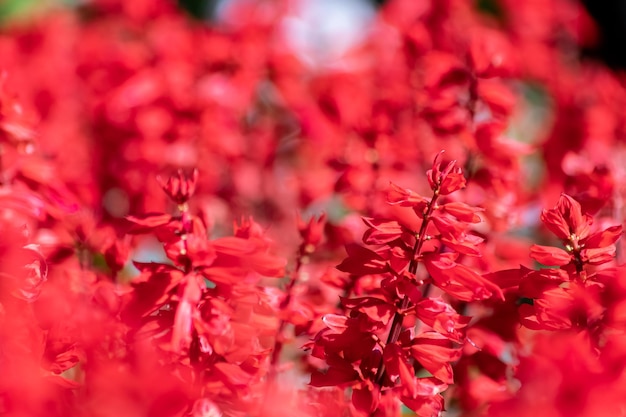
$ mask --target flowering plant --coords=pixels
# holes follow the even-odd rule
[[[93,0],[70,6],[53,5],[21,19],[0,20],[0,386],[0,414],[10,416],[375,417],[422,416],[620,416],[626,408],[626,271],[624,265],[624,152],[626,91],[622,73],[582,54],[602,41],[594,22],[578,2],[560,0],[553,3],[389,0],[367,14],[367,28],[349,44],[307,49],[294,40],[310,7],[304,0],[232,1],[211,21],[194,20],[173,0]]]

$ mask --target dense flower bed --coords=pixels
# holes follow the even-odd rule
[[[496,1],[486,10],[467,0],[389,0],[374,16],[358,42],[340,54],[316,60],[296,49],[285,26],[297,7],[296,0],[239,1],[218,24],[194,20],[169,0],[94,0],[72,8],[52,9],[25,20],[4,22],[0,34],[0,416],[195,416],[417,416],[597,417],[626,415],[626,274],[622,234],[626,193],[626,90],[624,75],[583,56],[580,51],[598,42],[598,32],[580,4],[568,0]]]

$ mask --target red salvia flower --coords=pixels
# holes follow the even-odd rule
[[[420,229],[414,230],[394,220],[371,218],[364,218],[367,229],[363,238],[364,243],[377,246],[374,251],[357,245],[347,246],[348,256],[337,268],[357,276],[380,275],[384,284],[374,295],[356,298],[342,298],[342,306],[350,311],[350,317],[326,316],[328,328],[317,334],[312,347],[315,356],[325,359],[329,367],[324,376],[316,373],[310,382],[316,386],[329,385],[351,386],[353,390],[352,399],[354,406],[364,413],[373,413],[379,406],[381,395],[396,395],[408,407],[424,415],[437,415],[443,408],[443,401],[439,394],[454,380],[450,363],[459,359],[461,350],[456,344],[464,341],[464,330],[470,319],[460,316],[445,300],[427,297],[428,287],[434,285],[456,299],[470,301],[504,296],[499,287],[467,266],[454,261],[460,253],[479,256],[480,252],[474,248],[483,240],[467,233],[468,225],[481,221],[477,214],[481,210],[462,203],[454,202],[439,204],[439,199],[463,188],[467,182],[453,160],[442,169],[440,152],[426,175],[434,196],[427,198],[392,183],[388,194],[389,204],[412,208]],[[433,331],[416,334],[403,327],[404,318],[413,314]],[[430,379],[416,376],[413,361],[433,375]],[[429,274],[427,281],[416,273],[419,263],[424,263]],[[384,330],[391,326],[384,343]],[[449,252],[442,253],[444,246]]]
[[[193,195],[195,191],[198,178],[198,170],[194,169],[190,177],[186,176],[180,168],[174,176],[170,176],[166,182],[159,177],[157,178],[164,191],[172,201],[179,205],[185,204]]]
[[[614,244],[622,234],[622,226],[613,226],[601,231],[591,234],[592,217],[582,213],[581,205],[571,197],[563,194],[555,208],[542,211],[541,219],[544,223],[555,235],[561,239],[565,246],[565,250],[559,248],[536,245],[531,246],[531,257],[541,263],[546,265],[563,266],[574,263],[578,272],[582,272],[583,264],[600,265],[611,261],[614,257],[616,248]]]

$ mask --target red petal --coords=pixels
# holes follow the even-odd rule
[[[583,241],[586,248],[600,248],[608,246],[613,244],[620,238],[623,231],[621,225],[617,225],[608,228],[600,232],[594,233],[588,238]]]
[[[373,297],[362,297],[364,298],[352,299],[342,298],[342,304],[347,308],[359,311],[367,315],[370,319],[383,325],[387,325],[397,310],[394,306],[381,299]]]
[[[219,362],[214,365],[216,373],[222,378],[220,378],[226,385],[231,387],[236,392],[235,390],[247,387],[252,382],[253,376],[241,369],[241,367],[234,364],[223,362]]]
[[[399,377],[404,390],[409,396],[414,397],[418,394],[418,387],[415,375],[413,371],[406,362],[401,348],[396,344],[388,344],[384,350],[383,357],[387,373],[393,382]]]
[[[351,273],[358,275],[366,275],[386,272],[388,268],[386,260],[371,250],[355,244],[350,244],[345,246],[349,256],[342,263],[337,266],[338,270]]]
[[[406,207],[412,207],[428,203],[429,199],[420,195],[415,192],[411,190],[400,187],[395,184],[390,182],[389,187],[387,200],[389,204],[395,205],[396,204]]]
[[[27,214],[36,219],[41,220],[45,219],[46,214],[44,202],[34,193],[22,192],[9,188],[8,189],[3,187],[0,191],[0,208],[3,210],[10,209],[16,212]]]
[[[158,227],[168,224],[172,220],[172,216],[166,214],[157,214],[144,214],[136,216],[128,216],[125,218],[133,224],[133,226],[129,232],[137,234],[142,233],[147,233]]]
[[[244,254],[248,254],[255,251],[256,247],[253,240],[245,239],[230,236],[228,237],[224,237],[211,241],[216,251],[222,253],[230,255],[239,256]]]
[[[561,266],[569,264],[572,260],[572,256],[562,249],[554,247],[537,245],[532,245],[530,249],[530,257],[540,263],[544,265],[553,266]]]
[[[461,349],[453,348],[450,340],[439,334],[434,332],[426,332],[418,336],[413,340],[411,348],[411,355],[417,360],[435,377],[445,383],[450,384],[454,383],[452,369],[450,363],[459,359],[461,355]]]
[[[464,336],[462,331],[467,325],[471,319],[470,317],[462,316],[457,313],[452,306],[444,301],[440,298],[427,298],[418,302],[416,306],[416,313],[418,318],[423,322],[434,329],[434,330],[452,340],[460,343]]]
[[[511,269],[498,271],[493,273],[485,274],[483,277],[493,282],[501,288],[504,289],[518,287],[524,273],[522,269],[518,268],[516,269]]]
[[[324,374],[318,370],[311,373],[310,385],[315,387],[336,386],[340,386],[353,383],[359,379],[359,375],[350,364],[340,358],[341,362],[337,359]]]
[[[439,395],[434,396],[429,396],[413,398],[407,397],[401,397],[401,402],[413,411],[419,416],[439,416],[443,410],[443,406],[444,402],[442,397]]]
[[[605,263],[610,262],[615,258],[616,250],[615,245],[611,245],[607,247],[585,249],[581,250],[581,254],[583,261],[593,265],[600,265]]]
[[[257,253],[246,258],[249,262],[252,269],[261,275],[268,277],[283,277],[285,274],[286,259],[266,253]]]
[[[363,218],[364,223],[370,228],[365,233],[363,237],[363,243],[372,245],[370,244],[378,245],[388,243],[401,237],[403,230],[399,223],[395,221],[388,221],[369,218]]]
[[[475,213],[480,212],[485,210],[477,207],[473,207],[461,202],[450,202],[452,203],[447,203],[441,206],[439,206],[439,210],[443,211],[453,216],[459,220],[464,222],[473,223],[479,223],[482,219]]]
[[[322,317],[322,320],[327,327],[336,333],[342,333],[348,327],[347,324],[348,317],[335,314],[327,314]]]
[[[454,262],[442,255],[436,255],[431,257],[426,257],[425,264],[427,269],[434,281],[435,285],[444,291],[460,300],[467,301],[487,299],[493,296],[504,299],[502,291],[498,286],[466,266]]]
[[[371,413],[378,407],[379,400],[380,398],[380,394],[377,388],[370,389],[370,388],[366,386],[362,388],[357,388],[353,389],[352,394],[352,403],[356,409],[360,411],[369,415]]]

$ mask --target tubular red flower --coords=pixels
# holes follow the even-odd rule
[[[183,205],[192,197],[195,192],[196,186],[198,179],[198,170],[194,169],[190,177],[184,174],[182,170],[179,169],[176,174],[171,176],[165,181],[159,177],[157,178],[161,186],[170,199],[178,205]]]

